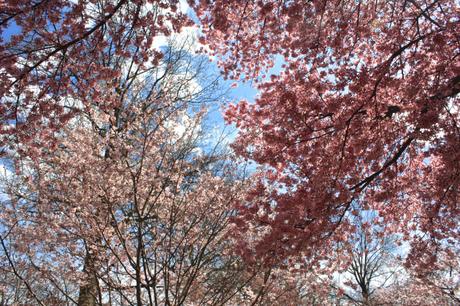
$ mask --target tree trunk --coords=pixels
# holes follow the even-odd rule
[[[85,283],[81,285],[78,300],[78,306],[96,306],[96,299],[98,287],[97,279],[94,272],[94,264],[90,254],[87,252],[85,259],[84,267],[84,271],[86,275]]]

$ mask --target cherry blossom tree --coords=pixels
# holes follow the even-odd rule
[[[241,203],[237,220],[243,236],[263,232],[246,249],[247,257],[265,258],[267,262],[281,262],[286,258],[303,256],[321,259],[332,245],[339,242],[353,229],[347,218],[354,206],[377,211],[390,232],[400,231],[412,244],[410,262],[421,269],[429,266],[436,254],[449,248],[446,240],[458,241],[460,164],[459,154],[460,138],[458,96],[460,90],[459,63],[459,3],[453,0],[417,1],[325,1],[216,1],[198,1],[194,6],[200,19],[204,35],[202,39],[220,59],[221,68],[229,78],[256,80],[260,93],[254,104],[243,101],[228,108],[226,115],[228,121],[236,124],[240,131],[234,146],[236,153],[261,165],[255,177],[259,182]],[[283,67],[279,73],[266,76],[278,56]]]
[[[6,291],[18,290],[27,297],[22,300],[33,305],[64,304],[69,305],[224,305],[235,303],[245,305],[267,305],[296,300],[301,301],[311,297],[312,292],[306,293],[300,282],[307,281],[311,289],[313,277],[305,278],[293,276],[282,269],[267,269],[261,265],[248,266],[234,250],[236,243],[230,234],[233,202],[243,194],[243,183],[235,174],[235,169],[226,155],[213,149],[210,153],[200,145],[202,112],[191,116],[188,108],[167,112],[150,112],[142,107],[132,106],[126,112],[138,114],[127,127],[107,137],[94,130],[90,122],[83,120],[63,130],[57,150],[43,154],[35,160],[20,160],[21,171],[10,180],[5,191],[9,196],[2,210],[2,232],[0,237],[3,247],[0,258],[5,261],[8,278],[14,281],[6,284]],[[321,288],[320,279],[315,286]]]
[[[108,299],[111,305],[130,303],[154,305],[161,304],[179,305],[184,303],[191,293],[204,300],[210,298],[204,293],[214,294],[212,286],[222,285],[212,282],[220,270],[230,269],[234,259],[224,257],[230,249],[224,235],[228,222],[229,209],[240,185],[231,179],[224,159],[217,154],[199,154],[198,147],[200,114],[189,117],[186,109],[171,111],[147,110],[140,105],[125,110],[139,115],[123,130],[104,137],[92,129],[87,120],[63,131],[58,150],[44,154],[34,161],[22,161],[21,166],[25,168],[6,191],[12,202],[3,210],[4,226],[8,226],[8,236],[16,239],[6,242],[2,234],[2,241],[16,253],[4,250],[13,270],[21,259],[25,265],[34,267],[36,272],[41,272],[41,277],[62,291],[60,279],[82,284],[79,297],[68,295],[68,301],[82,305],[99,305]],[[217,278],[225,282],[230,275],[239,275],[229,273]],[[36,296],[36,302],[41,301],[42,290]],[[19,278],[25,285],[31,278]],[[34,286],[26,285],[32,294]]]

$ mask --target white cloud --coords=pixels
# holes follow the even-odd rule
[[[190,8],[190,7],[187,2],[186,0],[180,0],[179,3],[179,8],[181,12],[181,13],[186,14],[189,12]]]

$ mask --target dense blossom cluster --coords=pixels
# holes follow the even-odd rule
[[[251,232],[258,236],[255,243],[248,246],[248,256],[266,256],[268,261],[301,255],[310,256],[330,247],[331,243],[342,242],[353,229],[346,217],[355,211],[370,210],[379,212],[380,222],[394,232],[401,232],[413,245],[409,264],[431,268],[437,262],[436,254],[458,244],[460,164],[460,137],[458,95],[460,88],[459,43],[460,9],[457,1],[324,1],[216,1],[200,2],[196,7],[202,22],[206,41],[221,59],[220,66],[229,78],[259,78],[260,95],[253,104],[243,101],[228,108],[225,118],[241,129],[233,148],[239,155],[265,166],[258,173],[259,182],[240,207],[239,221],[244,236]],[[267,80],[262,73],[274,65],[275,56],[282,56],[283,70]]]

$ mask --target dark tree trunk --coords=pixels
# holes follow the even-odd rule
[[[98,286],[97,279],[94,272],[94,264],[90,254],[88,252],[85,258],[84,271],[86,276],[85,283],[81,285],[78,300],[78,306],[96,306],[97,298]]]

